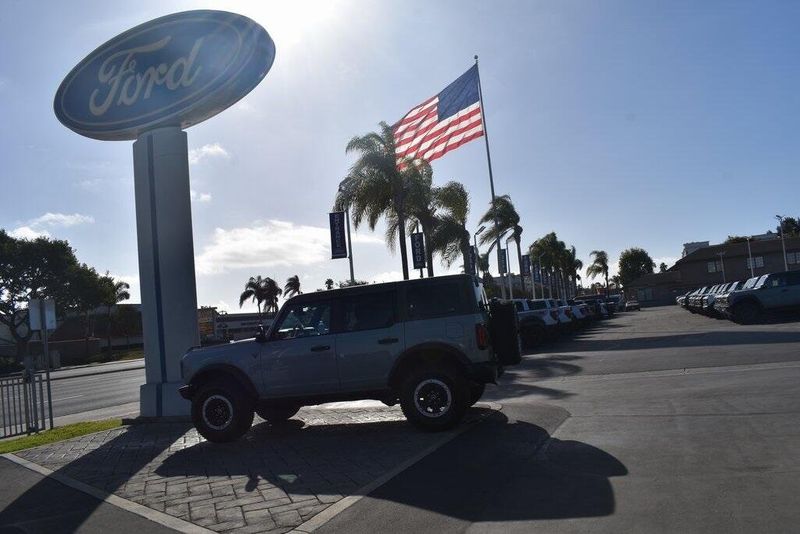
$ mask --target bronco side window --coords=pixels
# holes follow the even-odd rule
[[[280,323],[275,330],[273,339],[289,339],[325,335],[330,332],[330,303],[326,302],[303,304],[296,304],[290,307]]]

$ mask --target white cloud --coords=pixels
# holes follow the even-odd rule
[[[83,215],[78,213],[72,214],[55,213],[47,212],[41,216],[30,220],[10,231],[9,235],[18,239],[35,239],[39,237],[50,237],[52,236],[45,228],[68,227],[83,224],[91,224],[95,222],[93,216]]]
[[[328,228],[303,225],[297,225],[291,222],[276,220],[257,221],[254,226],[229,229],[216,228],[210,242],[196,258],[196,272],[200,275],[218,274],[237,269],[264,269],[278,267],[291,267],[306,266],[322,263],[330,260],[330,236]],[[383,241],[372,236],[354,236],[353,241],[360,243],[383,243]]]
[[[189,150],[188,158],[190,164],[197,164],[206,159],[213,158],[217,158],[230,159],[230,153],[218,143],[211,144],[206,144],[199,148],[194,148]]]
[[[92,216],[84,215],[78,213],[72,214],[54,213],[48,212],[43,215],[34,219],[30,220],[27,224],[32,227],[40,227],[44,226],[51,227],[69,227],[81,224],[91,224],[95,222],[94,218]]]
[[[655,272],[659,272],[659,266],[662,262],[666,264],[668,268],[672,266],[677,262],[679,258],[675,257],[658,257],[653,259],[656,265]]]
[[[9,232],[10,236],[16,239],[22,239],[33,240],[39,237],[50,237],[50,234],[46,231],[38,231],[28,226],[22,226],[17,228],[16,228]]]
[[[208,203],[212,200],[212,196],[210,193],[206,193],[198,192],[194,190],[190,190],[190,197],[192,202],[204,203]]]

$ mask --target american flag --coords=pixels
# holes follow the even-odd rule
[[[393,128],[398,168],[404,168],[404,161],[421,159],[430,162],[474,139],[484,135],[479,97],[478,80],[478,68],[476,64],[438,94],[412,109]]]

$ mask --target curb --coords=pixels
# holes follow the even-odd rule
[[[213,531],[205,528],[125,499],[118,496],[96,488],[34,463],[17,456],[12,453],[7,453],[0,456],[14,463],[60,483],[75,490],[82,492],[121,509],[139,516],[156,523],[185,534],[217,534]]]
[[[490,414],[486,414],[471,424],[464,424],[454,432],[445,438],[398,465],[397,467],[358,489],[353,494],[343,498],[291,530],[286,534],[309,534],[320,528],[351,506],[424,458],[462,434],[480,424],[488,418]],[[502,405],[492,402],[480,403],[476,406],[483,405],[494,411],[502,411]]]

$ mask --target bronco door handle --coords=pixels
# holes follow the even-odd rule
[[[378,340],[379,345],[380,344],[391,344],[396,343],[400,340],[399,339],[395,337],[386,337],[388,338],[383,338]]]
[[[319,352],[326,351],[330,349],[330,345],[318,345],[310,348],[311,351],[315,352]]]

